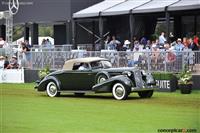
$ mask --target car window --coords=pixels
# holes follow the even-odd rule
[[[78,70],[78,69],[81,65],[81,63],[74,63],[72,71],[73,70]]]
[[[92,69],[96,69],[103,68],[103,66],[101,62],[102,61],[94,61],[96,62],[91,62],[90,64]]]

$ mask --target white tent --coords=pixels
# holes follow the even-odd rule
[[[169,6],[168,10],[170,11],[185,10],[200,9],[200,0],[182,0],[178,2],[170,6]]]
[[[87,8],[82,10],[78,12],[73,14],[73,18],[81,18],[92,17],[105,16],[118,15],[127,14],[134,13],[132,14],[141,13],[150,13],[161,12],[165,12],[165,8],[166,9],[169,11],[187,10],[200,9],[200,0],[104,0],[104,1]]]
[[[128,0],[124,2],[115,6],[104,11],[102,13],[103,16],[112,15],[117,15],[128,14],[130,13],[130,9],[131,10],[138,7],[151,1],[152,0]]]
[[[160,12],[164,12],[166,7],[171,5],[179,1],[180,0],[152,0],[151,2],[144,4],[144,5],[134,9],[132,12],[133,13],[147,13]]]
[[[73,18],[80,18],[91,17],[95,17],[99,16],[99,13],[104,11],[105,10],[110,8],[125,1],[126,0],[104,0],[104,1],[99,3],[87,8],[73,14]]]

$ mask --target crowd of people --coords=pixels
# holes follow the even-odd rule
[[[41,45],[42,47],[47,48],[52,48],[53,45],[52,45],[51,41],[47,38],[48,39],[43,39]]]
[[[13,57],[9,60],[7,56],[3,57],[5,56],[0,56],[0,69],[15,69],[19,68],[19,64],[18,63],[17,58],[14,54],[14,56],[11,56]]]
[[[8,56],[0,56],[0,69],[15,69],[20,67],[22,63],[29,67],[31,66],[31,53],[30,53],[32,46],[29,42],[30,41],[26,40],[24,41],[20,41],[18,44],[18,48],[14,48],[16,49],[14,53],[13,52],[13,56],[9,58]],[[48,38],[47,39],[43,39],[42,43],[41,44],[42,47],[48,48],[52,48],[52,44]],[[0,38],[0,48],[6,48],[7,44],[6,45],[6,40],[5,42],[1,36]]]
[[[162,59],[161,53],[164,52],[167,54],[163,56],[165,56],[168,58],[163,57],[163,59],[168,63],[176,62],[181,68],[181,64],[183,55],[184,54],[180,52],[187,51],[198,51],[200,48],[199,38],[197,36],[186,38],[187,37],[182,38],[184,39],[178,38],[175,40],[171,38],[167,39],[164,32],[162,32],[158,38],[152,41],[148,40],[144,37],[143,37],[139,40],[135,37],[134,36],[132,41],[126,40],[122,43],[118,40],[117,40],[115,36],[109,37],[111,36],[107,36],[106,40],[104,45],[106,50],[112,50],[123,51],[132,52],[135,54],[129,54],[133,56],[129,57],[128,66],[132,66],[146,60],[145,58],[146,58],[145,52],[149,52],[151,54],[147,55],[150,57],[151,61],[152,64],[156,64],[159,62],[163,63],[163,61],[158,59]],[[191,58],[193,60],[193,56],[200,58],[197,52],[195,56],[194,53],[190,52],[192,54],[187,55],[187,59]],[[173,37],[172,33],[170,33],[170,36]],[[190,61],[191,65],[194,62]]]
[[[138,48],[140,48],[140,50],[145,49],[153,49],[151,48],[156,47],[159,49],[165,49],[166,47],[172,49],[176,50],[181,51],[185,49],[192,49],[193,51],[198,50],[200,49],[200,45],[199,41],[200,41],[198,37],[197,36],[186,38],[185,36],[183,39],[179,38],[176,40],[169,39],[168,41],[166,37],[165,38],[165,34],[166,33],[162,32],[159,37],[155,40],[149,40],[144,37],[143,36],[140,40],[135,37],[134,36],[132,41],[126,40],[123,41],[125,42],[119,42],[121,41],[117,40],[115,36],[109,37],[111,36],[107,36],[107,37],[104,42],[104,45],[105,49],[111,50],[124,51],[133,51]],[[177,49],[180,48],[179,50]]]
[[[182,54],[181,52],[186,50],[197,51],[200,49],[200,41],[198,37],[197,36],[186,38],[187,37],[182,38],[178,38],[175,40],[171,38],[166,38],[164,32],[162,32],[158,38],[154,40],[149,40],[144,37],[142,37],[139,41],[139,39],[135,37],[134,36],[132,41],[126,40],[125,39],[123,43],[118,40],[115,36],[110,37],[108,35],[104,42],[105,49],[110,50],[124,51],[133,53],[129,55],[135,55],[133,56],[129,56],[128,59],[129,59],[128,66],[133,66],[134,64],[138,64],[146,59],[142,58],[144,57],[144,53],[147,52],[151,53],[150,55],[152,63],[156,64],[158,63],[160,58],[161,58],[160,54],[162,51],[166,51],[166,55],[165,61],[168,62],[174,62],[176,61],[180,63],[182,60]],[[30,41],[25,40],[24,42],[20,42],[17,52],[13,55],[9,61],[8,62],[8,57],[1,56],[0,63],[0,68],[10,69],[15,68],[17,68],[23,63],[28,64],[28,67],[32,66],[31,65],[31,55],[30,51],[32,46],[29,42]],[[52,48],[52,44],[48,38],[47,39],[43,39],[41,46],[44,47],[48,48]],[[6,44],[2,37],[0,37],[0,48],[3,48]],[[170,35],[172,38],[172,33],[170,33]],[[20,57],[19,59],[16,57]]]
[[[22,56],[21,58],[25,60],[29,65],[30,63],[31,57],[30,52],[29,52],[32,46],[30,45],[29,41],[25,40],[23,43],[22,40],[19,44],[18,49],[17,47],[16,53],[15,51],[10,59],[9,60],[8,56],[0,56],[0,69],[16,69],[20,67],[20,63],[18,57]],[[1,43],[2,48],[5,48],[6,43],[4,42],[6,41],[1,41],[4,43]]]

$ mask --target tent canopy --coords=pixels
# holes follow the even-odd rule
[[[156,12],[164,12],[166,7],[171,5],[179,1],[180,0],[152,0],[152,1],[144,5],[134,9],[132,12],[133,13],[147,13],[151,12],[149,13]]]
[[[85,9],[73,14],[73,18],[78,18],[95,17],[100,16],[98,15],[105,16],[119,15],[132,13],[134,14],[139,13],[147,13],[164,12],[166,8],[167,7],[168,7],[167,10],[170,11],[187,10],[200,9],[200,0],[105,0],[101,2]]]
[[[128,14],[131,12],[129,11],[140,6],[146,3],[152,1],[150,0],[128,0],[120,4],[118,4],[118,5],[104,11],[102,13],[103,16],[112,15],[117,15]]]
[[[104,0],[104,1],[99,3],[87,8],[73,14],[73,18],[80,18],[91,17],[95,17],[99,16],[100,12],[101,12],[114,6],[125,1],[126,0]]]
[[[178,2],[170,6],[169,6],[168,10],[171,11],[183,10],[187,10],[200,9],[200,0],[182,0]]]

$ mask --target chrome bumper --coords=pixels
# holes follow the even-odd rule
[[[152,85],[150,86],[136,87],[131,87],[131,90],[132,92],[137,91],[144,91],[153,90],[157,90],[158,88],[158,86]]]
[[[35,85],[34,89],[38,89],[38,88],[40,81],[41,80],[39,80],[35,81],[36,85]]]

